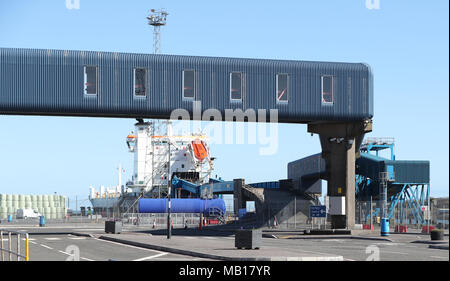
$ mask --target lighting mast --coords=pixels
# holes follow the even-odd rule
[[[159,10],[151,9],[150,14],[147,18],[148,20],[148,24],[154,27],[153,38],[154,55],[155,54],[160,54],[161,50],[161,29],[160,31],[161,26],[165,26],[166,24],[166,20],[168,13],[163,9]]]

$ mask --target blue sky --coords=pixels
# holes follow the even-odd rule
[[[80,0],[80,9],[66,9],[66,0],[0,0],[0,47],[67,49],[151,53],[153,48],[152,30],[147,24],[146,17],[150,8],[165,8],[169,13],[167,26],[162,28],[162,52],[169,54],[329,61],[366,62],[373,68],[375,79],[375,106],[374,127],[371,137],[394,137],[396,141],[396,157],[400,160],[431,160],[431,187],[433,196],[448,196],[449,142],[449,80],[448,0],[422,1],[380,0],[380,9],[367,10],[365,0],[263,1],[152,1]],[[121,161],[126,171],[123,179],[129,179],[132,171],[132,155],[126,151],[125,136],[133,129],[134,119],[0,116],[0,193],[58,193],[72,197],[87,198],[89,185],[115,185],[117,181],[116,164]],[[270,156],[259,156],[259,145],[216,145],[212,147],[213,155],[217,157],[215,172],[224,179],[243,177],[249,182],[275,180],[287,177],[287,163],[320,151],[318,137],[307,134],[305,125],[279,124],[279,152]]]

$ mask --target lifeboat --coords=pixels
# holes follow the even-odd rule
[[[195,158],[202,162],[207,156],[207,149],[204,143],[198,139],[197,139],[193,141],[192,142],[192,146]]]

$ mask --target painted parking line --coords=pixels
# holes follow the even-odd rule
[[[149,249],[135,246],[121,243],[116,242],[107,240],[105,240],[97,238],[92,238],[98,241],[114,244],[120,246],[132,248],[140,250],[152,252],[159,253],[164,253],[157,250]]]
[[[43,244],[38,244],[41,246],[48,249],[52,250],[54,249],[48,246]]]
[[[381,252],[384,253],[398,254],[403,255],[409,255],[408,253],[398,252],[393,251],[389,251],[382,249]]]
[[[58,251],[58,252],[71,256],[73,255],[66,252],[59,250]]]
[[[169,254],[167,253],[162,253],[155,255],[142,258],[133,260],[134,261],[143,261],[152,259],[162,256]]]
[[[430,258],[438,258],[445,259],[449,259],[448,255],[447,257],[437,256],[430,256]]]
[[[74,255],[60,250],[57,251],[59,252],[66,255],[71,256],[72,256]],[[79,259],[82,259],[88,261],[95,261],[87,258],[82,257],[79,257]]]

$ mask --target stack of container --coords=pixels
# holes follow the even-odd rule
[[[0,194],[0,219],[6,219],[11,214],[13,218],[16,217],[17,209],[32,209],[38,212],[46,218],[49,219],[61,219],[65,217],[67,213],[66,201],[66,197],[59,195],[22,195]]]

